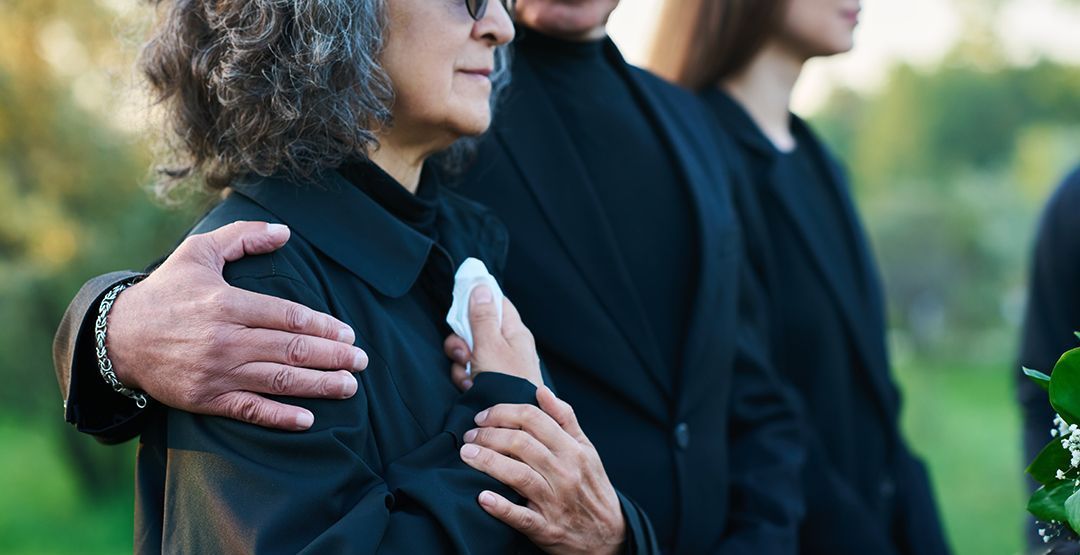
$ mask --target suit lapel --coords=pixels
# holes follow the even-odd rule
[[[580,274],[624,337],[626,344],[636,355],[658,389],[670,397],[671,380],[662,378],[660,373],[665,371],[658,348],[619,254],[618,245],[594,191],[584,164],[572,146],[573,142],[539,81],[523,57],[517,56],[514,62],[514,83],[504,101],[495,131],[560,242]]]
[[[677,117],[674,109],[646,83],[646,78],[642,73],[627,66],[613,45],[609,45],[609,55],[617,58],[618,66],[626,69],[628,81],[639,96],[661,135],[661,141],[669,147],[679,172],[675,183],[686,186],[690,192],[698,240],[696,288],[682,351],[679,397],[680,410],[685,410],[709,391],[708,382],[723,374],[705,361],[718,360],[714,351],[731,344],[730,339],[718,338],[717,334],[734,333],[732,329],[719,329],[716,311],[723,285],[736,286],[718,277],[731,269],[722,267],[732,262],[726,255],[731,254],[737,235],[734,213],[728,200],[724,176],[718,173],[715,165],[706,166],[704,161],[716,159],[716,152],[705,152],[706,145],[712,144],[701,126]]]

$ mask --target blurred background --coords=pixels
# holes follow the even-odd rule
[[[914,448],[928,460],[953,546],[960,555],[1021,553],[1025,501],[1018,412],[1014,398],[1015,354],[1030,247],[1039,210],[1054,186],[1080,158],[1080,0],[865,0],[854,53],[812,63],[797,93],[797,105],[847,164],[886,279],[895,369],[905,395],[904,427]],[[114,269],[142,267],[168,249],[200,212],[200,206],[167,209],[153,202],[146,190],[151,168],[153,123],[139,94],[131,63],[150,12],[137,0],[0,0],[0,330],[0,553],[120,553],[131,552],[134,444],[104,448],[65,426],[50,357],[52,336],[66,305],[84,279]],[[610,31],[631,61],[642,61],[659,0],[624,0],[612,19]]]

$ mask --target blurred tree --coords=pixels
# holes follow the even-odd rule
[[[51,367],[51,338],[69,299],[87,277],[116,268],[144,266],[169,247],[191,218],[190,214],[165,212],[156,207],[138,184],[139,177],[147,175],[148,154],[136,131],[125,127],[124,115],[140,102],[133,99],[127,77],[133,56],[113,30],[120,14],[95,1],[3,0],[0,22],[0,300],[0,328],[0,378],[7,386],[0,389],[0,418],[18,418],[28,423],[59,420],[63,411]],[[118,472],[116,465],[130,466],[128,450],[91,449],[92,440],[64,433],[77,474],[92,491],[105,491],[112,484],[130,481],[130,473]]]

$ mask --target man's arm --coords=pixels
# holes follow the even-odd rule
[[[134,401],[114,392],[97,371],[95,352],[94,324],[101,299],[111,288],[144,274],[127,271],[120,271],[98,276],[86,282],[69,305],[55,335],[53,346],[53,361],[64,404],[65,420],[75,425],[79,431],[90,434],[106,443],[115,443],[129,439],[139,433],[143,411],[137,408]],[[81,404],[83,399],[91,399],[89,410]]]
[[[307,429],[314,419],[309,410],[264,398],[263,394],[335,399],[349,398],[357,389],[356,380],[348,371],[360,371],[367,366],[367,354],[353,345],[355,334],[346,324],[300,304],[231,287],[222,279],[223,264],[245,256],[270,252],[283,246],[290,236],[287,227],[257,222],[238,222],[205,234],[190,236],[148,278],[120,293],[108,318],[107,348],[118,377],[126,386],[144,391],[157,402],[194,413],[223,416],[270,427],[291,430]],[[138,274],[122,271],[90,279],[71,303],[58,329],[54,342],[54,363],[69,422],[106,443],[125,441],[141,433],[141,412],[129,399],[112,391],[100,375],[95,354],[94,323],[101,297],[113,286]]]

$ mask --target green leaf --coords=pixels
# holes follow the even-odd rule
[[[1064,504],[1076,490],[1073,480],[1065,480],[1040,487],[1031,497],[1028,503],[1027,510],[1038,519],[1046,522],[1053,521],[1068,522],[1068,518]]]
[[[1061,444],[1061,439],[1055,439],[1046,445],[1025,471],[1041,484],[1047,484],[1056,481],[1056,471],[1060,469],[1066,471],[1070,470],[1071,455]]]
[[[1067,521],[1074,531],[1080,529],[1080,492],[1076,492],[1067,498],[1064,505]]]
[[[1080,331],[1077,331],[1073,333],[1079,340],[1080,338]]]
[[[1050,376],[1041,372],[1026,367],[1022,367],[1022,370],[1025,375],[1044,390],[1048,391],[1051,378]]]
[[[1066,352],[1057,362],[1051,375],[1049,391],[1051,405],[1067,423],[1074,424],[1080,423],[1080,347]]]

